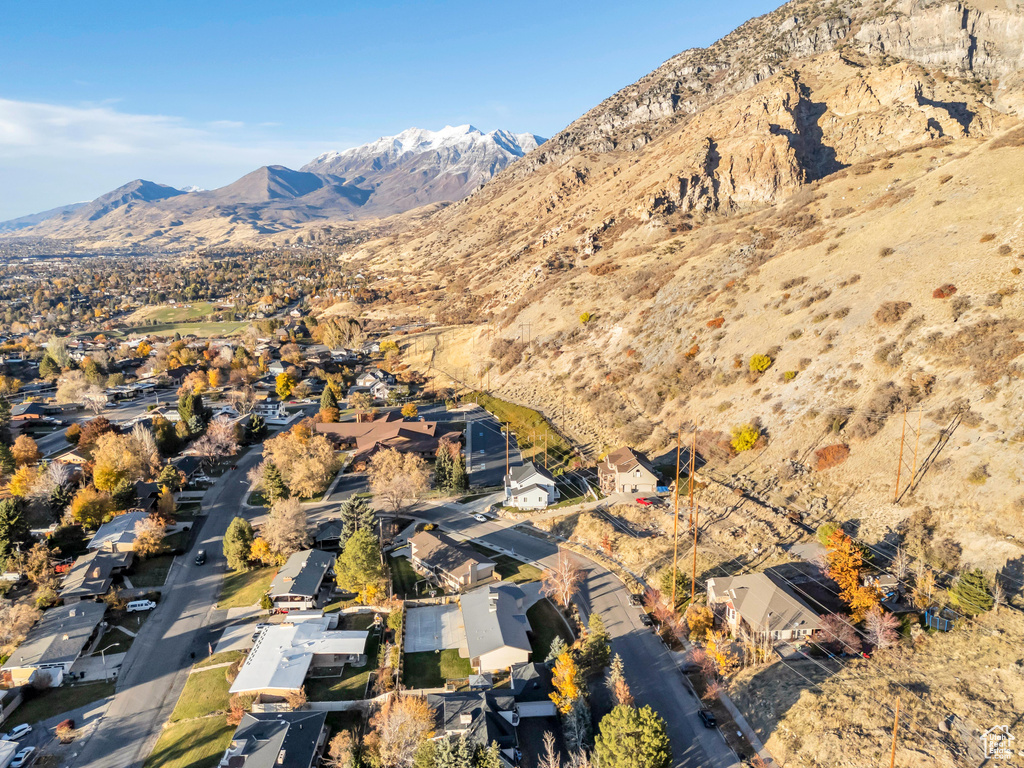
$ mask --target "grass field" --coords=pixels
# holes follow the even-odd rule
[[[571,645],[573,637],[557,609],[546,597],[535,604],[527,610],[527,616],[533,632],[533,661],[540,662],[545,660],[555,637],[560,636],[567,645]]]
[[[414,596],[414,585],[422,577],[414,571],[408,559],[403,556],[389,556],[389,564],[395,596],[403,598]]]
[[[6,719],[3,724],[3,729],[8,730],[16,725],[24,723],[32,724],[114,695],[114,684],[109,682],[68,685],[57,688],[49,688],[41,692],[30,691],[24,702],[15,709],[10,718]]]
[[[341,676],[333,678],[307,678],[305,682],[308,701],[349,701],[363,698],[370,673],[375,670],[380,643],[380,632],[372,632],[368,638],[366,647],[367,663],[364,667],[346,666]]]
[[[170,723],[202,717],[222,711],[226,712],[229,704],[229,684],[226,677],[226,668],[220,667],[190,674],[180,697],[170,718]]]
[[[142,307],[131,314],[127,319],[128,323],[140,322],[167,323],[176,323],[203,318],[209,315],[215,311],[215,305],[211,302],[195,302],[190,304],[149,306]]]
[[[198,669],[218,664],[233,662],[244,658],[245,654],[241,651],[234,650],[215,654],[197,663],[194,667]]]
[[[276,567],[266,567],[244,572],[230,572],[225,575],[222,584],[218,605],[220,609],[247,607],[257,604],[268,589],[277,571]]]
[[[532,565],[524,563],[512,557],[495,551],[474,542],[469,542],[473,548],[495,562],[497,573],[501,576],[502,580],[514,583],[523,583],[541,580],[543,574],[541,570]]]
[[[448,679],[465,679],[472,673],[470,660],[459,656],[458,649],[446,649],[438,653],[431,651],[404,654],[403,684],[410,688],[434,688],[443,686]]]
[[[109,626],[97,646],[97,651],[105,649],[104,653],[108,656],[115,653],[125,653],[130,647],[135,639],[117,627],[123,626],[134,633],[138,632],[147,614],[143,613],[133,613],[127,615],[117,623]],[[92,656],[99,656],[99,652],[94,652]],[[115,646],[110,648],[111,644]]]
[[[235,729],[227,724],[225,717],[217,716],[173,724],[164,729],[151,754],[144,764],[144,768],[213,768],[218,765],[229,745]]]
[[[163,586],[172,563],[175,556],[168,554],[151,556],[145,560],[137,561],[132,566],[132,572],[127,577],[134,587],[158,587]]]

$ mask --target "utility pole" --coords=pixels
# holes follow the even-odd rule
[[[507,478],[509,471],[509,434],[510,428],[508,422],[505,426],[506,436],[506,446],[505,467],[506,471],[505,474]]]
[[[699,507],[694,507],[693,545],[693,559],[691,585],[691,599],[690,604],[693,604],[695,597],[696,569],[697,563],[698,527]]]
[[[895,764],[895,755],[897,740],[899,718],[900,698],[898,695],[896,702],[892,746],[891,753],[890,768],[894,768]]]
[[[691,524],[693,529],[693,559],[691,583],[691,598],[690,605],[693,605],[695,597],[696,570],[697,558],[697,538],[699,523],[698,519],[699,513],[699,509],[695,506],[693,494],[694,490],[695,458],[695,451],[697,430],[695,425],[691,444],[689,481],[690,511]]]
[[[896,480],[896,485],[894,493],[894,504],[898,502],[904,448],[906,427],[907,407],[905,406],[904,411],[899,456]]]
[[[695,456],[696,434],[696,425],[694,428],[689,459],[688,483],[689,505],[689,523],[692,528],[694,525],[694,500],[693,496],[694,492]]]
[[[674,498],[674,517],[673,536],[674,544],[673,565],[672,588],[672,609],[675,610],[676,604],[677,574],[678,546],[678,531],[679,509],[678,505],[679,497],[679,479],[681,447],[681,430],[677,430],[677,453],[676,472]]]
[[[912,489],[915,481],[916,475],[919,445],[922,427],[923,415],[923,408],[919,412],[919,420],[914,449],[913,461],[913,465],[910,483],[907,489]]]
[[[545,464],[545,469],[548,470],[548,433],[549,432],[545,431],[545,446],[544,450]]]

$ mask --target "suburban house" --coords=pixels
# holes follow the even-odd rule
[[[599,487],[603,494],[624,493],[654,493],[659,483],[659,476],[645,455],[628,447],[622,447],[608,454],[598,465]]]
[[[423,575],[434,578],[441,585],[453,591],[459,591],[492,581],[495,577],[494,570],[496,564],[467,544],[461,544],[440,531],[423,531],[416,533],[410,540],[410,558],[413,568]]]
[[[738,636],[742,630],[762,638],[767,632],[774,641],[791,641],[811,636],[820,626],[819,614],[807,605],[780,580],[766,573],[752,573],[739,576],[709,579],[707,583],[708,606],[729,626],[733,634]]]
[[[133,560],[133,553],[129,551],[108,551],[94,550],[76,559],[64,580],[59,595],[65,604],[72,604],[84,600],[101,597],[109,591],[114,577],[129,567]]]
[[[178,456],[170,459],[168,463],[184,475],[186,481],[189,481],[198,474],[202,465],[202,460],[199,456],[186,455],[184,456]]]
[[[148,510],[136,510],[115,517],[108,522],[101,525],[87,545],[88,550],[96,550],[114,553],[125,552],[132,552],[135,539],[135,524],[148,518]]]
[[[434,739],[465,736],[468,744],[473,748],[488,748],[492,742],[497,744],[503,764],[507,766],[517,765],[520,756],[516,729],[519,724],[519,718],[514,697],[509,692],[486,691],[431,694],[427,695],[427,703],[435,713]]]
[[[530,661],[532,648],[528,635],[531,628],[525,612],[525,596],[521,588],[511,583],[502,582],[473,590],[461,596],[460,604],[467,640],[471,665],[477,673],[502,671],[516,664]]]
[[[231,688],[230,693],[258,693],[262,696],[283,697],[298,691],[302,686],[310,667],[339,667],[346,664],[361,666],[367,664],[365,649],[368,631],[340,631],[331,628],[337,625],[337,615],[328,616],[318,613],[264,628],[257,637]]]
[[[542,509],[555,502],[560,497],[554,478],[544,469],[531,462],[527,462],[517,467],[511,468],[504,481],[505,491],[505,505],[521,509]]]
[[[318,763],[326,742],[326,711],[293,711],[286,712],[246,713],[241,720],[223,757],[219,764],[220,768],[271,768],[278,765],[290,768],[310,768]]]
[[[386,400],[393,389],[393,386],[383,381],[379,381],[370,386],[369,391],[373,398],[377,400]]]
[[[555,717],[557,712],[550,695],[554,690],[552,683],[552,671],[546,664],[529,662],[513,665],[511,669],[511,688],[517,704],[517,710],[521,718],[548,717]]]
[[[274,424],[285,423],[288,419],[288,414],[284,401],[266,399],[262,401],[255,403],[254,407],[253,414],[262,417],[267,423]]]
[[[340,447],[355,448],[356,454],[353,458],[353,464],[366,460],[380,449],[393,448],[403,453],[413,453],[432,461],[440,442],[446,440],[455,443],[461,443],[462,433],[457,431],[440,433],[438,422],[407,420],[393,410],[371,420],[358,422],[316,423],[315,429]]]
[[[23,402],[12,406],[10,419],[11,423],[27,421],[38,421],[48,417],[47,411],[42,404],[33,402]]]
[[[344,526],[344,522],[334,517],[319,524],[313,536],[313,544],[317,549],[326,550],[335,550],[339,549]]]
[[[333,572],[335,557],[327,552],[315,549],[293,553],[279,570],[270,585],[269,593],[275,608],[286,611],[311,609],[317,607],[318,598],[327,575]]]
[[[49,686],[54,687],[61,685],[64,677],[85,650],[102,631],[101,625],[106,608],[104,603],[85,602],[69,606],[59,606],[48,610],[29,632],[23,642],[0,669],[0,682],[9,686],[20,686],[34,682],[43,671],[49,675]]]

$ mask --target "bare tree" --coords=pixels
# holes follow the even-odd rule
[[[561,761],[559,752],[556,746],[556,740],[553,734],[549,731],[545,731],[543,738],[543,752],[538,761],[538,768],[561,768]]]
[[[585,572],[560,550],[558,563],[556,567],[544,571],[541,592],[546,596],[553,597],[558,604],[565,608],[569,606],[579,587]]]
[[[302,549],[309,544],[310,539],[307,529],[307,516],[298,498],[292,497],[285,499],[278,499],[273,503],[267,520],[261,530],[261,536],[272,550],[286,557]]]
[[[897,549],[891,561],[891,568],[893,576],[901,582],[905,582],[909,576],[911,564],[909,554],[905,546],[901,545]]]
[[[145,426],[137,423],[130,434],[130,448],[144,465],[148,467],[148,476],[155,476],[160,469],[161,457],[153,433]]]
[[[900,623],[897,617],[893,614],[883,610],[880,606],[876,605],[869,610],[865,617],[865,625],[867,638],[875,647],[883,649],[894,646],[899,641],[899,631]]]
[[[829,614],[821,618],[819,632],[824,644],[831,645],[836,652],[840,653],[844,652],[854,654],[859,653],[861,649],[861,643],[859,635],[847,616],[840,614]]]
[[[230,391],[227,395],[228,400],[239,414],[245,416],[253,412],[258,401],[256,395],[255,391],[250,385],[245,385],[237,389]]]
[[[226,416],[218,416],[208,426],[204,435],[195,442],[194,449],[199,456],[211,461],[232,455],[238,450],[238,439],[235,425]]]
[[[165,528],[164,523],[150,516],[136,522],[134,529],[136,536],[133,546],[133,552],[141,558],[146,558],[158,552],[165,536]]]
[[[993,608],[997,613],[1000,608],[1008,604],[1008,599],[1007,594],[1001,579],[1000,574],[997,573],[994,577],[992,583],[991,590],[993,601]]]
[[[428,477],[425,460],[410,452],[404,454],[392,448],[379,451],[371,458],[368,471],[371,490],[394,512],[398,512],[404,507],[406,500],[415,499],[427,489]]]

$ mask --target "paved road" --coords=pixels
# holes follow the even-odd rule
[[[506,437],[498,420],[484,409],[474,409],[465,412],[467,424],[467,463],[469,470],[469,483],[471,487],[489,487],[502,485],[505,473],[506,449]],[[518,466],[523,462],[514,434],[510,434],[508,451],[510,468]]]
[[[226,565],[221,551],[221,539],[230,521],[238,512],[248,485],[244,475],[262,456],[258,446],[238,461],[239,470],[226,472],[207,493],[203,505],[207,511],[190,551],[176,559],[169,574],[160,604],[143,626],[122,665],[116,694],[104,716],[73,764],[77,768],[127,768],[141,765],[148,756],[184,685],[191,663],[189,654],[206,655],[207,647],[221,632],[225,612],[213,611]],[[208,552],[208,560],[202,567],[194,564],[195,551],[201,548]]]
[[[665,718],[672,743],[675,768],[730,768],[738,765],[737,759],[718,731],[704,728],[696,714],[700,704],[684,683],[680,672],[670,653],[652,631],[639,622],[639,608],[628,606],[628,591],[614,575],[593,561],[571,555],[584,568],[586,575],[576,602],[584,619],[593,611],[599,612],[612,638],[612,651],[621,655],[625,664],[627,681],[638,705],[648,704]],[[499,547],[549,568],[557,563],[558,547],[547,541],[511,528],[513,522],[495,519],[481,524],[472,518],[476,505],[471,504],[458,509],[460,505],[440,506],[414,511],[415,516],[438,523],[446,530],[457,532],[487,545]]]

